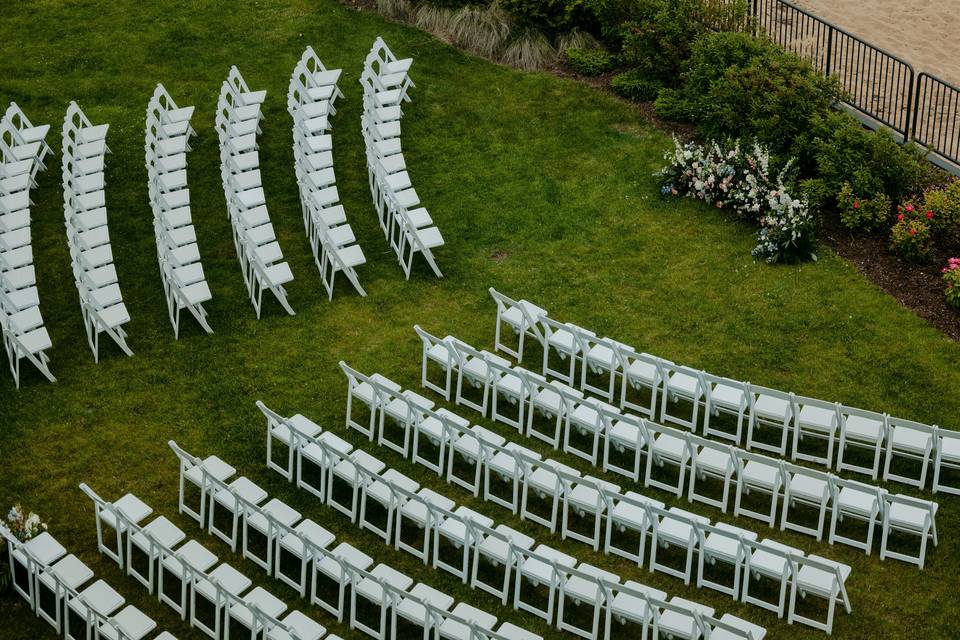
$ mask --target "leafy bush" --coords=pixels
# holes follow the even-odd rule
[[[942,269],[943,276],[942,277],[945,284],[945,295],[947,304],[956,309],[960,310],[960,258],[953,257],[948,260],[948,265]]]
[[[708,33],[710,25],[729,19],[729,15],[746,16],[746,5],[740,2],[720,3],[701,0],[628,0],[629,12],[609,7],[618,1],[598,2],[606,7],[595,7],[605,32],[621,44],[621,59],[628,65],[640,68],[647,76],[657,78],[666,86],[675,86],[679,83],[682,67],[692,54],[692,46],[699,36]],[[619,20],[616,27],[605,24],[607,20]]]
[[[924,217],[913,214],[912,205],[908,204],[898,215],[898,219],[891,232],[891,249],[910,261],[921,262],[929,260],[933,251],[933,240],[930,226]]]
[[[809,166],[833,193],[839,193],[844,184],[850,184],[853,192],[867,198],[883,192],[893,201],[898,201],[922,190],[928,176],[922,152],[912,144],[902,147],[885,131],[872,132],[866,129],[852,116],[842,113],[828,113],[817,118],[812,125],[809,136],[797,145],[803,166],[805,157]]]
[[[937,225],[940,231],[947,227],[960,225],[960,181],[954,181],[945,188],[929,189],[924,195],[924,209],[933,211],[936,215]]]
[[[882,227],[890,215],[892,207],[890,199],[882,192],[870,197],[860,197],[854,193],[849,183],[845,183],[837,197],[837,203],[840,209],[840,221],[846,228],[856,231],[873,231]]]
[[[501,5],[506,12],[511,15],[520,28],[537,29],[552,38],[560,33],[568,31],[576,27],[590,28],[595,25],[592,12],[585,7],[583,0],[501,0]]]
[[[805,201],[791,197],[785,184],[792,166],[790,162],[776,175],[771,171],[769,151],[757,144],[746,150],[736,144],[725,149],[715,142],[704,146],[693,143],[683,145],[675,139],[674,150],[664,155],[669,164],[656,174],[661,181],[661,192],[665,195],[679,195],[697,198],[719,209],[732,209],[740,218],[759,222],[760,227],[753,256],[770,263],[792,261],[817,257],[813,254],[815,225]]]
[[[652,101],[663,87],[662,83],[657,79],[646,76],[640,69],[632,69],[614,76],[611,80],[611,87],[616,94],[628,99],[636,101]]]
[[[615,59],[606,50],[600,49],[588,49],[570,48],[565,51],[566,62],[576,73],[587,76],[598,76],[609,71],[615,67]]]
[[[658,116],[696,122],[701,135],[706,138],[755,138],[778,153],[790,155],[794,141],[809,130],[813,119],[828,113],[840,93],[836,81],[821,76],[810,64],[770,42],[741,33],[712,33],[699,36],[693,44],[690,58],[684,68],[681,87],[675,92],[665,93],[656,105]]]

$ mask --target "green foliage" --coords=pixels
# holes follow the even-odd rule
[[[882,192],[893,201],[899,201],[923,189],[928,174],[922,152],[913,145],[901,146],[885,131],[872,132],[866,129],[852,116],[840,112],[824,114],[817,118],[811,128],[813,138],[800,141],[797,146],[803,150],[802,156],[808,158],[809,169],[814,171],[834,193],[839,193],[845,184],[849,184],[853,192],[864,197],[871,197]]]
[[[893,227],[891,233],[891,249],[903,257],[913,262],[925,262],[931,258],[933,250],[933,239],[930,226],[924,219],[917,217],[902,217]]]
[[[587,76],[598,76],[611,70],[615,67],[616,63],[615,59],[610,53],[603,49],[588,49],[570,48],[565,51],[565,58],[567,63],[576,73]]]
[[[584,0],[501,0],[501,4],[506,12],[511,15],[519,27],[539,30],[551,38],[577,27],[584,28],[591,28],[594,24],[593,15],[584,5]]]
[[[937,225],[944,228],[960,225],[960,180],[955,180],[946,187],[930,189],[924,193],[924,209],[933,211],[936,215]]]
[[[821,213],[833,204],[836,196],[836,192],[830,189],[828,185],[822,179],[816,178],[808,178],[800,182],[800,191],[802,196],[807,202],[812,212],[817,213]]]
[[[874,231],[880,229],[891,215],[892,204],[888,196],[881,192],[872,196],[862,197],[856,194],[849,183],[845,183],[837,197],[837,204],[840,210],[840,221],[847,228],[854,231]]]
[[[839,95],[836,82],[823,77],[806,62],[770,42],[737,33],[711,33],[699,37],[693,45],[692,55],[685,67],[682,86],[675,92],[669,93],[657,104],[659,116],[697,122],[701,136],[708,139],[739,138],[754,138],[779,154],[790,155],[794,141],[809,129],[812,120],[829,112],[832,103]]]
[[[542,68],[556,61],[557,53],[543,33],[535,29],[527,29],[515,34],[513,38],[501,53],[501,60],[505,63],[520,69],[531,70]]]
[[[452,31],[455,41],[462,47],[470,52],[484,57],[491,58],[501,51],[510,36],[510,26],[508,18],[498,3],[492,3],[487,6],[474,5],[463,7],[454,14]]]
[[[656,78],[647,76],[641,69],[635,68],[614,76],[611,81],[611,87],[616,94],[634,101],[651,101],[655,99],[658,93],[663,87],[662,83]]]

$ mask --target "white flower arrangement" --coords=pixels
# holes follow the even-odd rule
[[[674,137],[674,149],[663,156],[669,164],[655,175],[661,178],[661,194],[697,198],[719,209],[732,209],[739,217],[759,223],[760,227],[752,256],[770,263],[808,257],[817,258],[811,251],[814,233],[814,220],[805,201],[792,198],[785,184],[793,166],[791,159],[777,175],[771,175],[769,150],[754,142],[751,148],[744,150],[739,142],[726,149],[715,141],[704,145],[693,143],[683,144]]]

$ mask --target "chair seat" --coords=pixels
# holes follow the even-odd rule
[[[624,592],[618,592],[614,597],[610,605],[611,614],[621,620],[629,620],[641,624],[650,618],[651,614],[646,599]],[[662,600],[666,598],[666,593],[646,586],[640,583],[628,580],[623,584],[628,588],[646,595],[651,598]]]
[[[537,558],[529,557],[520,563],[519,572],[526,578],[540,584],[549,584],[553,576],[553,569],[552,565]],[[541,545],[534,551],[539,555],[554,562],[561,567],[573,567],[576,563],[576,559],[552,548]]]
[[[297,534],[289,533],[282,537],[280,543],[281,547],[289,551],[301,559],[304,555],[304,539],[316,546],[320,548],[327,548],[335,539],[335,535],[330,532],[320,525],[309,519],[305,519],[297,524],[294,528]]]
[[[631,362],[628,367],[626,373],[629,380],[643,383],[646,386],[652,386],[658,379],[659,375],[657,366],[649,361],[637,359]]]
[[[819,503],[824,500],[829,494],[829,483],[827,479],[803,473],[790,474],[789,489],[791,497],[803,498],[807,500]]]
[[[695,376],[682,372],[678,371],[670,375],[665,387],[668,392],[686,397],[698,397],[702,394],[702,390],[698,388],[699,386],[699,379]]]
[[[507,373],[496,379],[494,383],[494,387],[498,392],[511,398],[525,400],[528,394],[527,388],[524,386],[522,378],[518,375],[514,373]]]
[[[403,516],[413,521],[422,527],[426,525],[428,510],[424,502],[428,503],[434,506],[447,511],[452,510],[456,504],[453,501],[429,489],[423,489],[416,494],[424,501],[407,501],[400,510]]]
[[[619,486],[598,479],[585,476],[584,479],[591,481],[590,484],[582,483],[576,484],[569,492],[566,496],[567,503],[572,505],[579,511],[593,514],[604,509],[604,503],[601,499],[600,488],[604,488],[613,493],[619,492]]]
[[[540,497],[553,496],[559,497],[559,495],[562,490],[562,484],[554,469],[561,470],[568,474],[575,476],[581,475],[576,469],[552,460],[548,460],[537,466],[526,478],[528,486],[533,488]]]
[[[864,517],[868,517],[874,512],[880,510],[880,503],[875,493],[863,491],[849,486],[842,488],[838,494],[837,501],[837,505],[843,512],[859,514]]]
[[[755,549],[750,557],[750,569],[753,573],[777,579],[788,569],[788,562],[786,557],[770,550],[776,550],[785,553],[792,553],[798,556],[805,555],[801,550],[784,545],[772,540],[767,539],[762,542],[763,547]]]
[[[293,640],[294,636],[297,640],[320,640],[326,633],[326,628],[322,625],[313,620],[298,610],[294,610],[283,619],[283,623],[293,630],[293,635],[287,631],[278,627],[274,627],[268,632],[266,636],[268,640]]]
[[[268,514],[275,520],[286,526],[291,526],[301,519],[301,514],[290,506],[276,498],[274,498],[261,508],[262,513],[258,512],[252,513],[247,515],[246,520],[247,524],[262,533],[267,534],[269,527],[268,518],[263,514]]]
[[[941,459],[953,462],[960,462],[960,438],[943,437],[940,441],[938,445],[940,451]]]
[[[680,546],[696,545],[695,525],[692,523],[709,524],[709,519],[674,507],[668,511],[678,517],[664,516],[659,522],[656,528],[657,538],[660,543],[668,543]]]
[[[365,482],[364,477],[356,470],[361,469],[373,475],[379,474],[385,467],[385,463],[362,450],[357,450],[352,452],[348,458],[345,458],[335,465],[333,472],[335,476],[340,478],[347,482],[352,486],[356,483],[359,484]]]
[[[491,470],[507,480],[512,480],[520,477],[521,471],[518,467],[517,459],[508,452],[513,451],[521,452],[526,456],[539,460],[541,457],[538,453],[510,442],[506,447],[508,451],[502,451],[493,456],[488,462],[488,466]]]
[[[204,459],[200,466],[193,466],[184,473],[184,477],[199,485],[202,483],[203,470],[212,477],[222,482],[235,474],[236,469],[215,455],[211,455]]]
[[[686,600],[675,596],[669,602],[692,612],[689,613],[670,610],[666,611],[660,616],[659,623],[660,632],[679,638],[685,638],[695,639],[700,637],[692,611],[696,611],[703,615],[712,616],[714,612],[713,608]]]
[[[456,509],[455,514],[460,518],[446,518],[439,528],[441,535],[454,542],[458,547],[466,542],[467,530],[466,521],[476,523],[488,528],[493,525],[493,520],[474,511],[466,507],[461,506]]]
[[[75,555],[71,554],[56,562],[49,570],[40,574],[40,581],[52,591],[56,590],[58,582],[65,585],[69,588],[76,590],[94,576],[94,572]]]
[[[768,463],[755,460],[749,460],[743,467],[741,476],[741,480],[753,487],[759,487],[771,492],[776,488],[778,480],[780,476],[780,467]]]
[[[810,404],[801,406],[798,416],[798,424],[810,430],[817,431],[823,433],[833,433],[837,427],[836,410]]]
[[[71,609],[81,617],[86,616],[88,606],[96,612],[104,616],[108,616],[125,604],[125,598],[103,580],[99,579],[93,584],[80,592],[80,598],[74,598],[69,601]]]
[[[580,349],[579,344],[573,334],[568,329],[562,328],[555,331],[548,337],[547,341],[550,346],[562,353],[568,355],[579,353]]]
[[[382,480],[377,480],[369,484],[365,489],[367,497],[374,499],[382,504],[387,504],[391,496],[391,491],[385,481],[388,481],[397,487],[410,493],[414,493],[420,488],[420,484],[392,468],[382,474]]]
[[[508,544],[503,540],[494,536],[488,536],[479,545],[480,553],[500,564],[504,564],[512,560],[509,556]],[[510,526],[500,524],[494,530],[503,535],[516,547],[527,550],[532,548],[535,543],[534,539],[509,527]]]
[[[383,589],[379,581],[374,578],[378,578],[388,583],[393,587],[404,591],[413,584],[413,580],[408,576],[400,572],[385,564],[378,564],[370,573],[373,578],[364,577],[356,586],[356,590],[357,594],[362,596],[372,602],[379,604],[383,597]]]
[[[635,450],[639,445],[641,434],[640,428],[633,423],[621,420],[612,423],[607,435],[608,439],[618,444]]]
[[[756,398],[753,408],[756,414],[761,417],[782,422],[786,421],[791,414],[792,409],[791,404],[788,399],[763,394],[761,393]]]
[[[897,529],[918,532],[923,531],[931,512],[925,508],[899,502],[891,502],[887,514],[887,520],[891,526]],[[937,502],[933,504],[934,515],[938,508]]]
[[[365,570],[373,564],[373,559],[348,543],[342,542],[332,551],[331,556],[325,557],[317,563],[317,569],[331,578],[336,581],[342,580],[342,569],[339,563],[333,559],[336,558],[347,564],[360,569]]]
[[[705,446],[695,453],[694,457],[696,464],[698,470],[711,472],[717,475],[725,475],[733,470],[733,461],[729,451],[715,448],[710,446]]]
[[[727,613],[720,618],[720,621],[729,625],[741,631],[749,632],[754,640],[762,640],[766,635],[766,629],[762,627]],[[723,629],[716,629],[710,635],[711,640],[742,640],[743,636],[734,633]]]
[[[186,534],[164,516],[159,516],[143,527],[143,531],[150,534],[150,537],[161,545],[167,548],[173,548],[185,539]],[[138,532],[133,535],[131,542],[144,552],[149,552],[151,547],[148,537],[142,532]]]
[[[434,607],[441,610],[447,610],[454,604],[454,598],[423,583],[419,583],[408,592],[415,598],[427,602]],[[426,607],[412,598],[403,597],[396,607],[397,615],[422,626],[426,625]]]
[[[217,502],[227,508],[232,509],[234,505],[234,495],[252,504],[258,504],[264,500],[267,496],[267,492],[244,476],[241,476],[229,484],[229,489],[221,489],[215,495]]]
[[[106,625],[100,627],[101,635],[111,640],[117,640],[121,633],[124,640],[140,640],[156,628],[157,624],[154,620],[132,605],[128,605],[113,617],[113,622],[116,626],[116,629]]]
[[[228,564],[224,562],[208,574],[208,578],[212,579],[224,590],[233,595],[239,595],[248,589],[252,584],[251,580]],[[209,579],[202,579],[195,584],[195,590],[211,602],[217,597],[217,589]]]
[[[297,434],[309,438],[313,438],[322,431],[321,427],[301,414],[297,414],[285,422],[281,422],[273,426],[271,430],[271,435],[289,446],[291,435],[291,427]]]
[[[287,605],[261,587],[256,587],[243,597],[243,602],[249,605],[253,605],[266,614],[273,617],[278,617],[287,609]],[[240,603],[236,603],[229,607],[229,616],[249,628],[253,627],[253,613],[248,607]]]
[[[638,531],[649,529],[652,524],[648,518],[646,508],[632,502],[618,501],[613,508],[610,515],[611,520],[622,530],[629,528]],[[635,501],[648,504],[658,508],[663,508],[663,503],[658,501],[649,499],[642,495],[632,491],[624,494]]]
[[[599,343],[592,346],[586,354],[586,360],[590,366],[603,371],[609,371],[617,368],[617,363],[616,356],[612,348],[602,343]]]
[[[797,573],[797,580],[801,589],[807,592],[811,592],[826,597],[831,597],[837,581],[835,573],[809,565],[802,565]],[[809,558],[839,569],[841,579],[844,583],[851,572],[851,567],[816,555],[810,555]]]
[[[483,629],[491,630],[497,622],[497,618],[491,614],[461,602],[454,609],[452,613],[470,622]],[[455,620],[448,618],[439,626],[439,636],[453,640],[468,640],[473,636],[469,627]]]
[[[743,538],[752,541],[756,541],[757,533],[722,523],[717,523],[714,527],[726,533],[712,531],[705,536],[702,552],[708,557],[722,560],[731,564],[738,562],[741,557],[742,546],[739,539]]]
[[[891,439],[894,449],[922,455],[932,447],[933,437],[933,432],[925,432],[910,428],[898,426],[894,426],[891,431]]]
[[[664,457],[672,461],[677,461],[686,460],[688,456],[687,441],[683,438],[675,436],[670,433],[663,432],[654,437],[653,449],[657,455]]]
[[[163,566],[175,575],[180,576],[183,569],[183,563],[198,571],[204,572],[217,563],[217,556],[208,550],[195,540],[191,539],[176,551],[174,556],[169,556],[163,559]]]
[[[713,405],[737,411],[746,404],[746,390],[741,386],[735,386],[724,383],[716,383],[710,391],[710,397]]]
[[[124,517],[136,524],[140,522],[147,517],[153,512],[152,508],[132,493],[128,493],[116,501],[112,503],[115,508],[122,513]],[[104,510],[100,512],[101,514],[101,519],[110,526],[116,528],[116,523],[113,514],[108,511]]]
[[[519,300],[519,306],[512,306],[506,309],[501,315],[501,319],[515,329],[513,330],[518,330],[525,322],[524,309],[529,316],[536,320],[542,315],[546,315],[546,311],[539,307],[525,300]]]

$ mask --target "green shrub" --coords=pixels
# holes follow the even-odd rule
[[[874,231],[881,228],[890,216],[892,207],[890,199],[882,192],[869,197],[862,197],[855,194],[850,184],[846,182],[837,197],[837,203],[840,210],[840,221],[847,228],[854,231]]]
[[[815,213],[821,213],[832,205],[836,196],[836,192],[831,190],[824,180],[817,178],[810,178],[801,181],[800,188],[802,197],[807,201],[811,211]]]
[[[646,76],[644,72],[639,69],[632,69],[612,77],[611,87],[616,94],[634,101],[653,101],[657,96],[658,92],[663,86],[658,79]]]
[[[953,181],[947,187],[928,190],[924,195],[924,209],[934,211],[939,226],[945,227],[960,225],[960,181]]]
[[[924,219],[916,217],[902,217],[893,227],[891,233],[891,249],[908,260],[915,262],[924,262],[930,259],[933,251],[933,241],[930,227]]]
[[[565,51],[566,62],[576,73],[587,76],[598,76],[613,69],[615,65],[615,59],[606,51],[602,49],[588,49],[570,48]]]
[[[549,38],[553,38],[559,34],[577,27],[588,29],[595,28],[593,13],[584,6],[583,0],[501,0],[500,4],[507,13],[512,16],[517,25],[522,28],[535,29],[541,31]]]
[[[801,141],[797,146],[803,149],[801,156],[807,156],[809,166],[805,170],[814,171],[834,193],[839,193],[845,183],[849,183],[854,193],[867,197],[883,192],[893,201],[898,201],[922,190],[929,174],[921,151],[913,145],[900,146],[886,131],[870,132],[851,116],[843,113],[830,113],[817,118],[811,129],[811,139]]]
[[[634,3],[635,9],[626,21],[620,25],[621,59],[626,64],[641,69],[647,76],[657,78],[665,86],[675,86],[679,83],[682,67],[692,54],[691,47],[700,35],[707,33],[708,27],[700,19],[704,5],[703,0],[640,0]]]
[[[826,114],[839,96],[839,89],[835,80],[822,77],[811,65],[794,55],[784,51],[771,42],[740,33],[710,33],[697,38],[682,76],[682,85],[675,94],[667,94],[659,104],[658,115],[696,122],[701,135],[707,139],[733,137],[757,140],[781,155],[791,154],[794,141],[808,131],[814,118]]]

